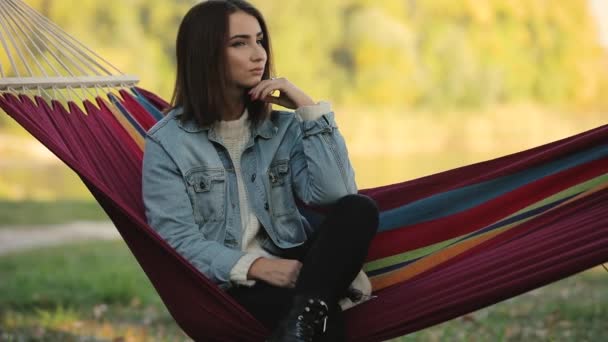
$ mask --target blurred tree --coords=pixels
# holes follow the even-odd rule
[[[595,26],[585,1],[552,2],[545,0],[382,0],[330,0],[316,1],[294,0],[280,2],[273,0],[251,0],[263,12],[271,29],[277,74],[287,76],[317,99],[329,98],[342,104],[388,106],[474,107],[498,103],[537,102],[542,104],[566,106],[582,109],[608,107],[608,80],[607,53],[600,46]],[[174,41],[181,18],[197,0],[105,0],[60,1],[56,0],[28,0],[28,4],[41,12],[125,72],[141,76],[143,85],[169,99],[174,85]],[[6,70],[9,64],[6,56],[0,56],[0,62]]]

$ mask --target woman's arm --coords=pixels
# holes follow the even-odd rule
[[[357,193],[357,188],[354,177],[354,171],[351,165],[344,140],[338,129],[329,103],[323,102],[316,104],[307,94],[285,78],[281,77],[276,79],[264,80],[250,90],[249,94],[253,100],[260,100],[281,105],[287,108],[296,109],[296,116],[298,120],[290,129],[289,133],[295,136],[295,144],[291,154],[290,164],[294,189],[298,197],[306,203],[315,204],[329,204],[346,195]],[[280,96],[276,97],[271,94],[276,90],[280,90]]]
[[[229,248],[215,241],[206,240],[199,230],[198,224],[194,221],[193,210],[187,191],[185,183],[176,165],[158,141],[148,135],[146,141],[142,174],[142,190],[145,212],[149,225],[174,249],[207,277],[215,283],[224,283],[230,281],[230,272],[235,263],[246,253]]]
[[[331,106],[328,102],[320,102],[318,105],[300,107],[296,111],[297,120],[296,127],[292,132],[296,137],[294,146],[292,150],[290,163],[292,174],[292,181],[295,193],[302,201],[308,204],[321,205],[332,203],[345,195],[358,193],[353,169],[349,159],[345,141],[338,129]]]

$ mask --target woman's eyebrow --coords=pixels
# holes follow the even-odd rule
[[[238,34],[240,35],[236,35],[229,39],[232,40],[238,38],[243,38],[247,39],[251,36],[250,35],[244,34]],[[257,33],[258,38],[259,36],[263,36],[263,32],[259,32],[260,33]]]

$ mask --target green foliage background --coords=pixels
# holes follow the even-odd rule
[[[600,46],[598,33],[586,0],[551,1],[547,0],[300,0],[251,0],[265,15],[270,29],[277,75],[286,77],[317,100],[330,100],[333,104],[357,174],[357,182],[361,188],[384,185],[519,151],[605,124],[608,110],[608,50]],[[30,5],[125,73],[139,76],[143,86],[169,100],[174,86],[174,43],[181,18],[197,0],[24,0]],[[21,199],[91,198],[77,177],[52,156],[13,120],[0,113],[0,198]],[[7,56],[0,55],[1,66],[8,66]]]
[[[380,1],[360,0],[253,0],[268,20],[276,55],[277,71],[318,98],[327,98],[344,105],[474,108],[499,103],[533,102],[579,109],[608,107],[608,65],[606,53],[599,45],[597,32],[585,1],[511,0],[384,0]],[[140,75],[143,85],[169,99],[174,81],[174,42],[180,19],[196,1],[188,0],[78,0],[27,0],[29,4],[128,74]]]

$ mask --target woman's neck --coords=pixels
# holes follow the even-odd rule
[[[244,100],[243,98],[244,94],[244,90],[240,88],[232,88],[228,95],[230,102],[228,106],[227,110],[222,117],[222,121],[229,121],[236,120],[240,118],[245,108]]]

